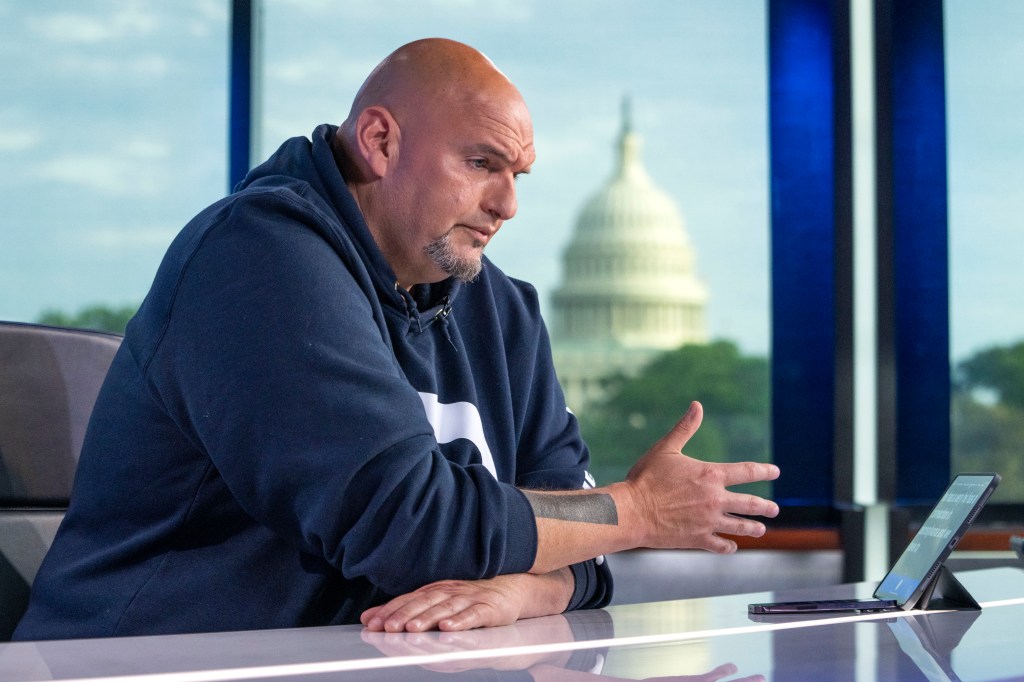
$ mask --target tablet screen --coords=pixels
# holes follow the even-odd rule
[[[961,474],[956,477],[947,489],[890,571],[881,582],[874,595],[877,599],[894,599],[902,608],[913,608],[932,576],[937,571],[969,526],[1000,480],[999,474]]]

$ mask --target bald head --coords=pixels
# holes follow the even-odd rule
[[[424,107],[450,106],[480,97],[499,95],[522,99],[516,88],[485,55],[468,45],[443,38],[430,38],[413,42],[400,47],[382,61],[370,74],[356,95],[346,123],[353,120],[366,108],[372,106],[384,106],[401,121],[410,111],[421,112]]]
[[[332,144],[338,164],[376,242],[396,274],[399,283],[407,287],[451,277],[472,280],[480,270],[482,250],[503,223],[516,214],[515,177],[528,171],[534,159],[532,123],[523,98],[513,84],[481,52],[458,42],[437,38],[417,41],[399,48],[374,69],[356,95],[349,115],[339,128]]]

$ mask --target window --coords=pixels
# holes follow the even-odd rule
[[[198,0],[172,4],[87,0],[73,3],[43,0],[30,3],[0,3],[0,76],[5,88],[0,107],[0,203],[4,208],[0,232],[0,319],[35,322],[47,311],[61,311],[67,320],[87,306],[133,310],[143,299],[166,247],[188,219],[205,205],[224,194],[226,183],[227,4],[222,0]]]
[[[1020,39],[1024,21],[1024,6],[1012,0],[989,0],[981,4],[964,0],[945,0],[948,139],[951,363],[953,368],[952,427],[953,465],[956,470],[995,470],[1004,476],[994,499],[1005,502],[1024,502],[1024,459],[1020,456],[1024,433],[1024,272],[1020,265],[1024,254],[1024,137],[1020,126],[1024,116],[1024,85],[1019,76],[1024,66],[1024,48]]]
[[[356,90],[374,65],[400,44],[422,37],[443,35],[481,48],[520,88],[533,115],[538,160],[531,175],[519,182],[519,213],[488,249],[488,256],[507,273],[536,285],[553,338],[559,374],[594,452],[594,469],[599,481],[619,480],[633,461],[684,412],[689,398],[706,402],[706,425],[687,453],[703,457],[769,457],[768,373],[769,329],[766,48],[765,4],[763,0],[625,3],[611,0],[539,1],[489,3],[377,1],[339,5],[313,0],[269,0],[265,1],[261,159],[289,136],[308,135],[318,123],[343,121]],[[689,318],[707,326],[699,341],[728,341],[725,346],[690,346],[693,355],[677,360],[671,395],[657,395],[586,371],[599,361],[633,376],[657,354],[641,350],[642,363],[633,351],[659,339],[658,353],[682,342],[657,327],[658,315],[640,316],[641,304],[657,310],[666,291],[649,291],[651,302],[573,299],[560,308],[555,293],[567,290],[566,273],[596,281],[637,282],[658,265],[657,252],[645,251],[643,267],[626,268],[629,253],[595,251],[573,263],[564,258],[583,211],[614,175],[624,124],[641,141],[640,162],[655,187],[679,213],[692,249],[695,278],[708,294],[703,314],[676,314],[677,326]],[[616,308],[632,318],[651,320],[651,336],[621,335],[613,343],[591,330],[612,327]],[[586,360],[561,359],[560,340],[575,330],[590,330],[586,345],[598,347]],[[615,399],[613,419],[588,419],[598,401]],[[736,419],[743,421],[741,441],[730,440]],[[613,433],[601,428],[603,422],[626,425]]]

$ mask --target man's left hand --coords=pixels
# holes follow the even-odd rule
[[[362,624],[372,631],[399,632],[420,632],[433,629],[452,631],[512,624],[518,619],[561,613],[567,605],[573,589],[573,576],[567,568],[541,575],[525,574],[502,575],[491,579],[467,581],[453,580],[440,581],[426,585],[410,593],[396,597],[385,604],[367,609],[360,617]]]

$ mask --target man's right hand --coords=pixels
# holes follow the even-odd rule
[[[779,475],[778,466],[762,463],[715,463],[699,461],[682,454],[681,450],[699,428],[703,414],[701,405],[695,401],[671,431],[657,442],[631,469],[625,481],[593,490],[548,492],[524,491],[534,508],[538,533],[538,551],[531,572],[546,572],[603,554],[640,547],[665,548],[698,548],[720,553],[732,553],[737,543],[719,534],[759,537],[766,531],[763,523],[737,515],[775,517],[779,507],[773,502],[756,496],[728,491],[728,486],[776,479]]]
[[[658,548],[697,548],[719,553],[733,553],[737,547],[735,542],[718,534],[758,537],[764,535],[766,528],[762,523],[735,515],[775,517],[779,510],[776,503],[753,495],[737,493],[726,490],[729,486],[778,478],[779,470],[776,465],[752,462],[730,463],[703,462],[682,454],[682,449],[700,426],[703,414],[701,404],[695,401],[676,425],[645,454],[630,471],[625,482],[630,486],[632,502],[640,517],[639,535],[636,546]]]

